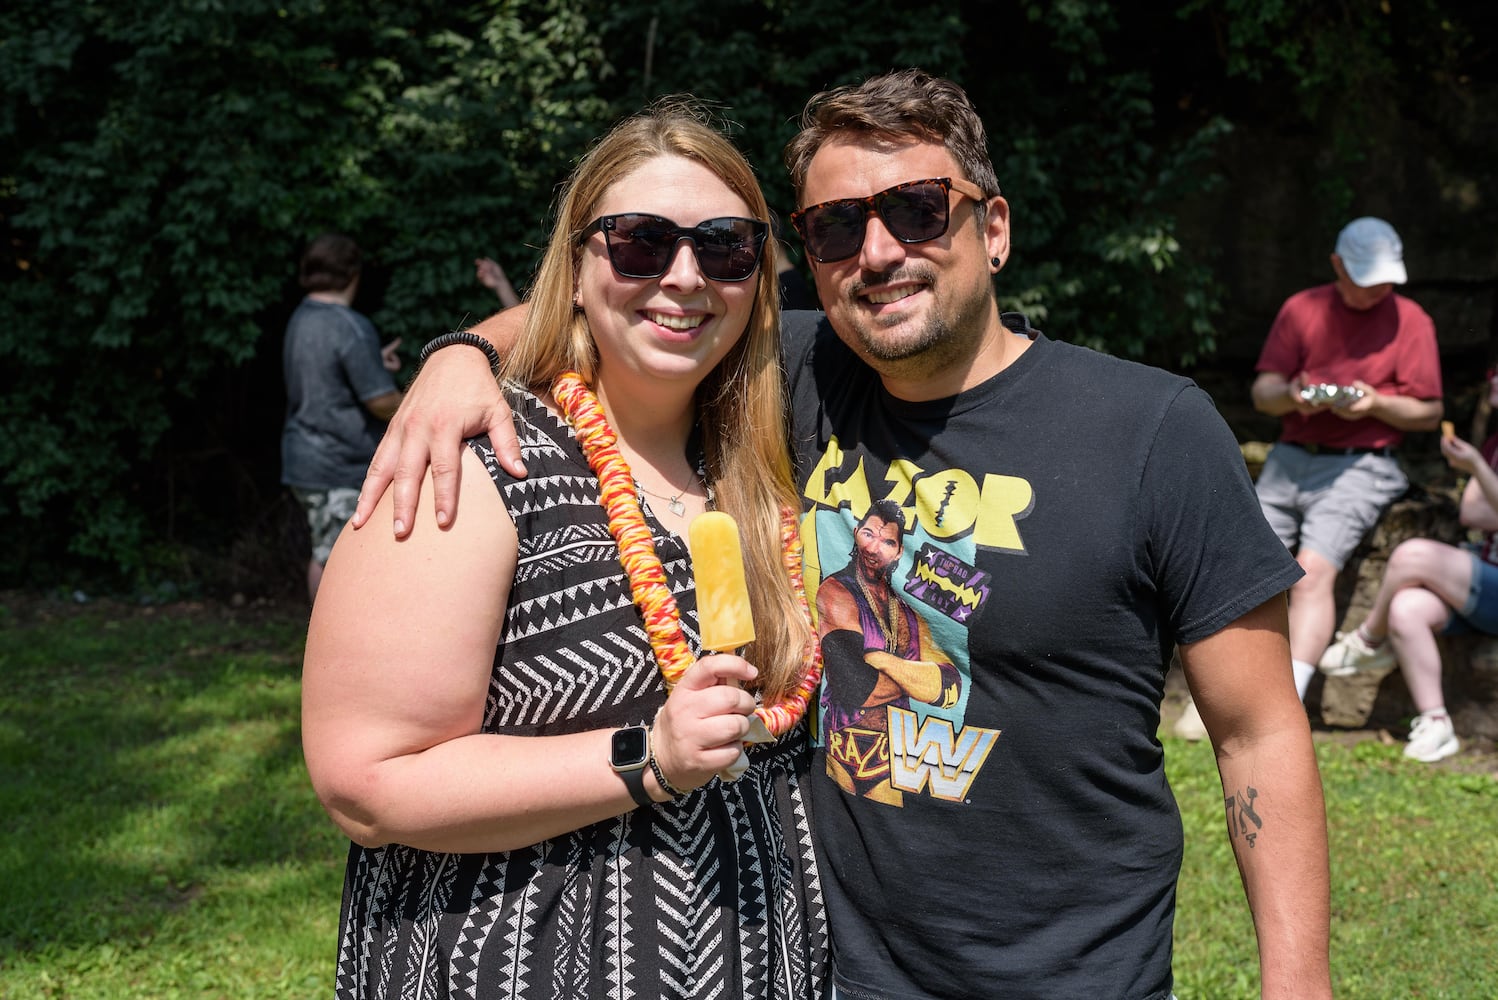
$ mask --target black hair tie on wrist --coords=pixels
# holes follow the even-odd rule
[[[486,355],[492,373],[497,377],[502,366],[502,360],[496,348],[486,339],[470,331],[454,331],[439,335],[426,343],[418,354],[418,372],[432,353],[442,348],[455,345],[464,345],[478,348]]]

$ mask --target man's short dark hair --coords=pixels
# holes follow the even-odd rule
[[[314,238],[308,245],[300,259],[299,282],[302,288],[309,292],[341,291],[361,274],[362,256],[359,246],[350,238],[339,233],[325,233]]]
[[[943,144],[970,180],[982,188],[986,197],[1001,193],[988,151],[985,126],[965,91],[955,83],[914,68],[877,75],[858,85],[845,86],[818,93],[809,100],[800,119],[801,130],[788,144],[783,154],[799,204],[811,160],[824,143],[835,137],[860,134],[885,142],[901,143],[918,141]],[[986,208],[980,203],[976,210],[982,213]]]

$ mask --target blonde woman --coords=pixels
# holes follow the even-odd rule
[[[766,204],[747,162],[689,101],[667,101],[617,126],[583,158],[562,193],[553,235],[528,301],[525,330],[500,371],[516,418],[528,475],[518,480],[504,471],[485,437],[465,448],[460,516],[444,527],[420,523],[401,541],[384,532],[345,532],[332,554],[311,621],[304,686],[304,744],[310,776],[328,812],[352,840],[340,927],[338,997],[821,997],[827,960],[821,894],[805,825],[807,742],[801,715],[820,666],[801,587],[779,361],[776,269]],[[686,534],[690,519],[713,507],[734,514],[743,536],[758,637],[741,655],[701,651]],[[745,745],[759,722],[776,738]]]

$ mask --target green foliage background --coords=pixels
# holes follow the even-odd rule
[[[658,0],[495,0],[454,3],[324,0],[171,0],[150,6],[85,0],[23,0],[0,11],[0,372],[0,515],[12,530],[0,554],[0,586],[107,580],[126,589],[203,576],[182,553],[224,550],[263,527],[277,489],[280,331],[296,299],[294,261],[307,238],[330,227],[354,234],[371,259],[358,306],[411,357],[423,340],[491,311],[495,301],[473,282],[473,257],[495,255],[522,288],[539,254],[554,188],[591,137],[658,94],[687,90],[722,107],[782,215],[793,207],[778,155],[810,93],[894,67],[917,64],[965,84],[984,111],[1001,180],[1014,205],[1018,255],[999,283],[1004,302],[1071,340],[1156,363],[1187,367],[1215,349],[1223,291],[1210,251],[1182,245],[1178,212],[1220,182],[1214,151],[1234,126],[1269,114],[1324,133],[1339,162],[1356,163],[1366,121],[1450,84],[1474,58],[1473,3],[1455,0],[1321,4],[1306,0],[1195,0],[1151,6],[1092,0],[931,5],[819,0]],[[1328,181],[1321,202],[1331,218],[1347,207],[1351,193]]]

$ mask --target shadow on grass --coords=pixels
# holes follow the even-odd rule
[[[273,614],[188,606],[167,611],[116,606],[7,618],[0,636],[0,805],[7,829],[0,851],[0,955],[148,940],[175,916],[234,892],[251,908],[259,891],[273,895],[289,883],[326,885],[328,870],[339,868],[346,843],[327,820],[307,783],[300,747],[299,681],[305,614],[292,609]]]

